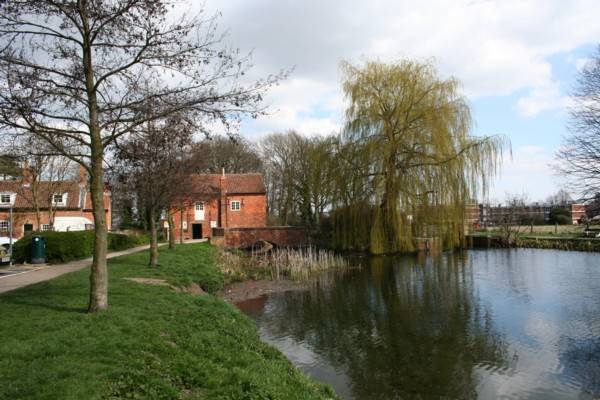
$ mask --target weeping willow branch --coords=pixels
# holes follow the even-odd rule
[[[350,167],[350,173],[341,164],[333,211],[335,230],[348,229],[353,232],[368,229],[368,246],[371,252],[378,253],[414,250],[416,237],[434,235],[439,237],[447,248],[458,246],[464,239],[464,227],[465,205],[478,195],[487,191],[489,180],[498,172],[504,149],[508,144],[502,136],[478,137],[471,135],[472,121],[470,110],[466,101],[459,93],[459,82],[455,79],[440,79],[432,63],[406,60],[392,64],[370,62],[357,66],[347,63],[342,64],[345,79],[343,89],[349,103],[346,113],[346,125],[338,150],[340,163]],[[364,218],[365,208],[371,216]]]

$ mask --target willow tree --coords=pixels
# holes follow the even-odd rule
[[[368,62],[363,65],[342,64],[344,78],[343,89],[349,103],[346,113],[345,141],[361,149],[363,153],[363,166],[354,170],[367,180],[372,190],[373,215],[370,230],[370,249],[372,253],[380,253],[413,250],[418,236],[435,236],[441,238],[447,248],[460,244],[464,233],[463,225],[465,206],[481,190],[485,191],[490,177],[496,172],[501,158],[505,140],[501,137],[479,137],[471,135],[472,119],[467,101],[459,94],[459,82],[454,78],[442,79],[431,63],[405,60],[397,63]]]

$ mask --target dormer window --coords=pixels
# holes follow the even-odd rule
[[[62,194],[54,194],[52,200],[53,205],[58,206],[66,206],[67,194],[65,193]]]
[[[0,206],[11,206],[13,205],[15,200],[16,194],[12,193],[0,193]]]

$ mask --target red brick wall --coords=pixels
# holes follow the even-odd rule
[[[262,240],[272,243],[280,247],[293,246],[299,246],[307,244],[307,236],[306,232],[303,228],[289,227],[261,227],[259,228],[230,228],[225,230],[224,246],[230,248],[240,248],[249,247]],[[215,244],[220,245],[220,242]]]
[[[184,229],[183,234],[184,240],[192,239],[193,231],[192,224],[202,224],[202,237],[211,237],[211,220],[218,224],[218,200],[215,198],[204,202],[204,220],[195,220],[195,202],[189,202],[183,210],[183,219],[187,224],[187,229]],[[174,207],[171,211],[176,229],[175,232],[176,241],[180,239],[180,229],[182,218],[182,214],[180,210]]]
[[[586,214],[586,205],[582,204],[572,204],[571,207],[572,224],[578,224],[580,219]]]
[[[24,234],[23,229],[25,224],[32,224],[34,231],[41,230],[41,226],[38,227],[36,220],[36,216],[34,212],[13,212],[13,238],[21,238]],[[92,211],[64,210],[57,210],[55,216],[55,217],[82,217],[86,218],[93,223],[94,219]],[[49,222],[49,213],[43,211],[41,214],[41,225],[48,224]],[[8,210],[0,210],[0,220],[9,220],[9,214]],[[8,232],[0,232],[0,236],[8,237]],[[110,215],[110,211],[107,211],[107,219]]]
[[[236,195],[232,194],[227,196],[227,221],[226,228],[249,227],[265,227],[267,224],[267,210],[266,195],[262,194],[254,195]],[[231,208],[231,201],[241,201],[241,207],[239,211],[233,211]]]
[[[267,218],[266,195],[227,195],[227,205],[224,209],[225,215],[222,220],[226,222],[226,227],[265,227],[267,223]],[[220,226],[219,209],[219,198],[214,198],[204,202],[204,220],[195,221],[195,201],[189,201],[183,211],[183,219],[187,224],[187,229],[184,230],[183,235],[184,240],[192,239],[193,233],[192,224],[197,223],[202,224],[202,237],[212,237],[212,232],[211,221],[215,222],[217,226]],[[175,235],[176,240],[180,240],[180,229],[182,217],[180,210],[174,207],[171,211],[176,228]],[[238,200],[242,202],[241,209],[238,211],[231,210],[231,200]]]

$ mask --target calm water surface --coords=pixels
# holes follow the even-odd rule
[[[407,256],[363,259],[361,268],[323,275],[310,290],[282,293],[241,303],[239,307],[257,321],[262,339],[278,348],[300,369],[316,379],[331,385],[341,397],[348,399],[411,399],[416,398],[503,399],[600,399],[600,254],[519,249],[506,250],[470,251],[461,255],[445,254],[434,257]]]

